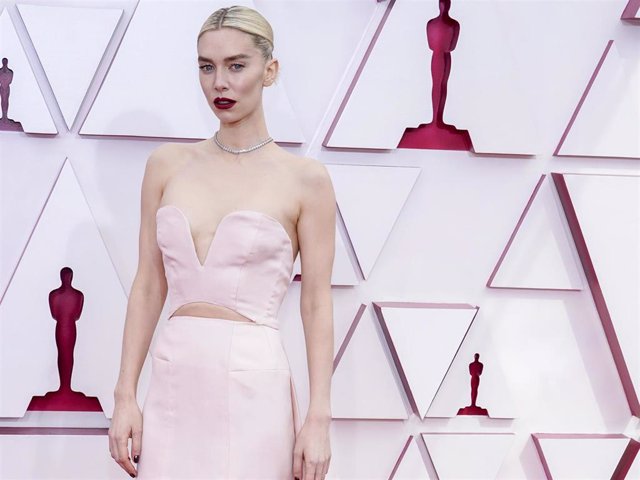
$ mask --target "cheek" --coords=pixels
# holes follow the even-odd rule
[[[243,78],[238,80],[237,87],[238,91],[248,95],[254,94],[261,89],[262,85],[262,75],[260,71],[258,74],[255,74],[243,76]]]

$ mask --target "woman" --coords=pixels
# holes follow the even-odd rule
[[[333,327],[330,279],[334,255],[335,195],[325,166],[317,160],[292,155],[276,145],[268,135],[262,105],[262,88],[274,84],[280,64],[272,57],[273,33],[268,21],[252,8],[234,6],[217,10],[205,22],[198,37],[197,46],[200,83],[207,102],[221,123],[213,138],[190,144],[167,143],[154,150],[148,159],[142,184],[139,265],[129,298],[124,332],[121,369],[114,394],[115,408],[109,434],[111,456],[133,477],[143,478],[320,479],[326,475],[330,459],[330,383],[333,359]],[[306,340],[311,402],[304,423],[299,425],[298,408],[287,357],[283,348],[276,315],[290,281],[294,261],[299,251],[302,271],[301,310]],[[169,321],[160,329],[151,351],[152,361],[151,383],[141,413],[135,398],[139,374],[167,295],[170,303]],[[127,439],[132,438],[130,455]]]

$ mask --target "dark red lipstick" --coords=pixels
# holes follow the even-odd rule
[[[215,107],[219,108],[220,109],[228,109],[232,107],[232,106],[237,102],[233,100],[225,97],[216,97],[213,102]]]

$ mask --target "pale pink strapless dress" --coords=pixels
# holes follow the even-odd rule
[[[164,205],[157,210],[157,240],[162,253],[168,287],[169,317],[182,305],[192,302],[207,302],[227,307],[249,318],[252,322],[196,316],[174,316],[161,326],[151,347],[152,369],[151,380],[143,408],[143,427],[141,453],[138,465],[138,479],[292,479],[293,449],[296,437],[301,427],[296,394],[288,360],[280,336],[277,314],[290,282],[293,266],[293,253],[290,237],[278,220],[264,213],[252,210],[237,210],[226,215],[219,224],[203,265],[197,258],[189,222],[182,210],[173,205]]]

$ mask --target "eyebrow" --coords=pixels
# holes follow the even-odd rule
[[[246,59],[250,58],[250,56],[246,54],[238,54],[228,57],[227,56],[224,60],[225,62],[230,61],[232,61],[240,59]],[[212,60],[202,56],[198,56],[198,61],[213,63],[213,61]]]

